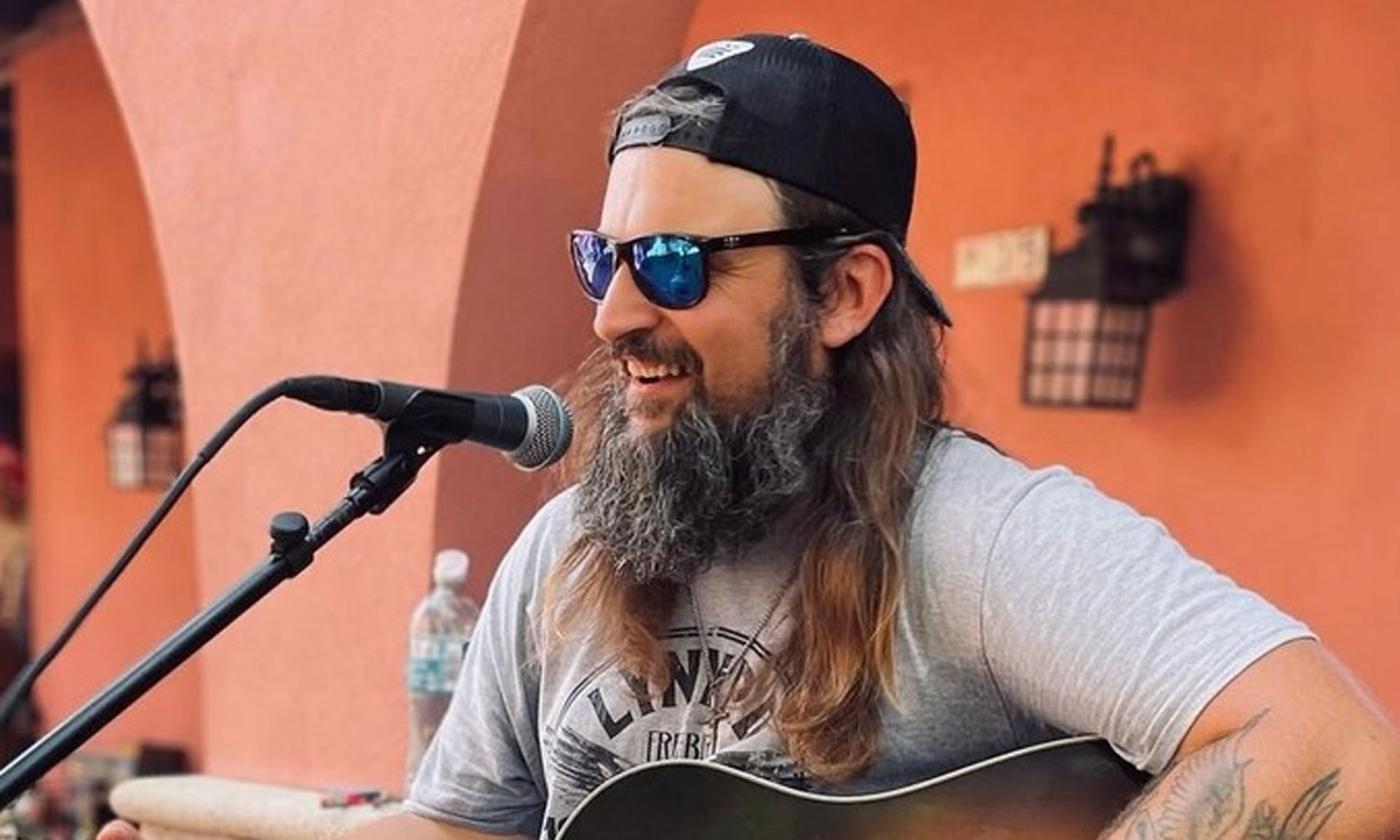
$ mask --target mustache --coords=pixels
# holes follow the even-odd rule
[[[613,360],[620,362],[625,356],[644,363],[676,365],[697,374],[702,372],[703,364],[699,356],[694,350],[684,343],[662,344],[652,333],[637,331],[623,336],[609,345]]]

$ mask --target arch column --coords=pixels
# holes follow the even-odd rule
[[[281,376],[312,371],[489,389],[554,377],[572,365],[587,330],[579,303],[558,308],[565,270],[562,220],[591,219],[601,183],[604,109],[676,56],[691,4],[634,0],[584,4],[543,1],[248,4],[227,0],[190,4],[85,0],[85,9],[121,107],[146,189],[184,373],[190,440],[201,441],[249,394]],[[388,516],[359,524],[324,552],[308,571],[268,599],[201,653],[206,763],[211,772],[305,785],[361,780],[398,787],[406,712],[400,681],[407,620],[440,539],[466,540],[479,561],[474,583],[479,594],[507,539],[538,499],[539,484],[498,471],[498,458],[455,454],[442,473],[431,466]],[[279,509],[324,510],[343,490],[346,477],[378,452],[378,432],[364,421],[278,405],[254,422],[202,478],[194,496],[201,601],[219,593],[264,553],[266,519]]]

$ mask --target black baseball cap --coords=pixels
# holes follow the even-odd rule
[[[621,150],[640,145],[661,145],[693,151],[713,160],[773,178],[837,203],[865,221],[895,258],[901,261],[917,281],[919,303],[940,321],[952,324],[943,305],[904,251],[912,208],[917,148],[908,112],[890,87],[864,65],[802,36],[752,33],[704,44],[662,76],[655,88],[690,85],[712,90],[724,101],[718,121],[672,120],[663,114],[636,115],[617,126],[609,147],[609,163]]]

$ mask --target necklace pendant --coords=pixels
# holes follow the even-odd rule
[[[719,751],[720,733],[722,724],[729,718],[728,710],[717,710],[711,709],[711,716],[705,725],[708,732],[708,743],[702,747],[706,756],[712,757]]]
[[[715,726],[728,719],[729,713],[727,709],[718,707],[711,703],[699,703],[694,707],[697,714],[698,722],[703,726]]]

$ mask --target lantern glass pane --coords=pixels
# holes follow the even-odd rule
[[[1033,330],[1030,338],[1030,359],[1029,368],[1026,373],[1028,393],[1033,400],[1042,401],[1048,398],[1049,376],[1048,372],[1053,361],[1053,348],[1052,343],[1041,330]],[[1043,309],[1037,307],[1036,314],[1043,314]]]
[[[1053,401],[1059,340],[1056,329],[1056,324],[1060,302],[1053,300],[1031,301],[1032,308],[1030,336],[1032,365],[1027,374],[1027,391],[1032,402],[1045,403]]]
[[[1076,312],[1074,301],[1058,301],[1056,305],[1055,337],[1056,347],[1053,369],[1054,370],[1052,401],[1056,403],[1064,403],[1068,398],[1070,383],[1069,371],[1072,359],[1072,338]]]
[[[1091,401],[1097,404],[1116,406],[1131,406],[1136,400],[1137,385],[1139,381],[1147,317],[1145,306],[1116,304],[1105,306]]]
[[[1037,373],[1052,361],[1050,344],[1042,333],[1034,332],[1030,337],[1030,360],[1033,368]]]
[[[179,472],[182,458],[182,443],[180,431],[177,427],[158,426],[147,429],[145,433],[146,465],[145,485],[166,487],[174,481]]]
[[[1071,385],[1070,372],[1072,363],[1074,330],[1077,314],[1075,301],[1055,301],[1054,329],[1055,351],[1053,367],[1053,385],[1052,402],[1062,402],[1067,401]]]
[[[1081,333],[1091,333],[1096,329],[1099,310],[1099,304],[1091,299],[1076,303],[1076,330]]]
[[[1094,301],[1080,301],[1075,304],[1074,330],[1070,338],[1073,348],[1066,371],[1068,389],[1064,399],[1074,404],[1082,404],[1088,399],[1091,386],[1099,309],[1098,303]]]
[[[113,486],[122,489],[128,489],[142,486],[144,482],[145,468],[142,429],[139,425],[132,423],[114,423],[107,428],[107,442],[109,462],[109,480]]]
[[[1052,300],[1044,303],[1045,325],[1042,335],[1047,347],[1048,361],[1046,366],[1045,397],[1047,401],[1053,402],[1057,397],[1060,377],[1059,373],[1060,357],[1062,346],[1060,325],[1063,315],[1063,301]]]

